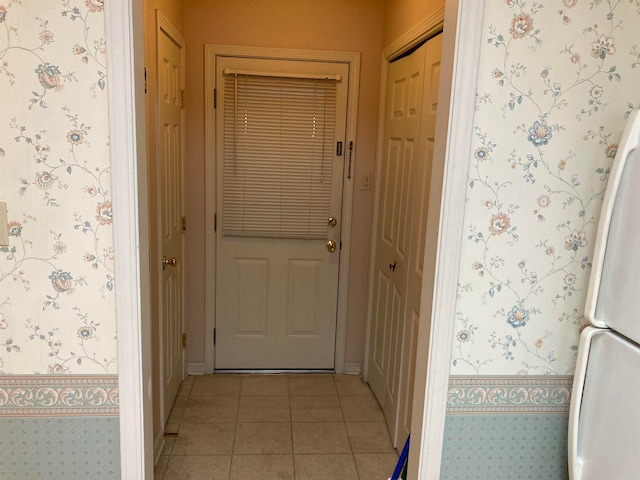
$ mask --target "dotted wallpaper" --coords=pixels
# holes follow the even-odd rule
[[[567,462],[567,439],[568,415],[528,415],[449,415],[446,420],[441,476],[442,480],[505,480],[528,479],[563,480],[568,479]]]
[[[5,418],[0,419],[0,478],[16,478],[25,479],[32,478],[106,480],[120,479],[119,426],[118,417],[48,418]]]

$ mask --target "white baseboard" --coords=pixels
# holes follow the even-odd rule
[[[360,363],[345,363],[344,366],[344,373],[347,374],[355,375],[359,375],[361,374],[361,370],[362,364]]]
[[[154,450],[153,455],[154,461],[154,465],[156,465],[163,450],[165,444],[164,433],[161,428],[156,434],[154,441]]]
[[[187,375],[204,375],[205,371],[205,368],[204,363],[188,363],[187,366]]]

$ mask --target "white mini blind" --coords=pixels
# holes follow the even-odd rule
[[[231,73],[224,76],[224,126],[223,203],[222,234],[226,236],[316,239],[326,238],[331,194],[336,108],[336,79],[283,77]]]

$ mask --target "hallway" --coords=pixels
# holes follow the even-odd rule
[[[203,376],[189,376],[182,384],[167,424],[164,450],[155,467],[155,480],[268,480],[272,479],[319,480],[333,479],[348,480],[385,480],[390,477],[399,456],[391,444],[382,412],[369,387],[358,376],[329,374],[259,375],[216,374]]]

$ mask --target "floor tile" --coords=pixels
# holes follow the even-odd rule
[[[344,423],[338,422],[332,423],[292,423],[294,454],[347,453],[351,452],[349,441]]]
[[[354,423],[347,423],[346,425],[352,449],[354,453],[382,453],[395,451],[391,443],[387,427],[385,422],[358,422]]]
[[[201,422],[236,422],[238,409],[239,397],[235,396],[194,397],[192,395],[188,400],[184,415],[183,416],[183,421],[196,423]]]
[[[230,455],[218,455],[214,456],[171,456],[165,472],[164,480],[227,480],[229,476],[231,457]]]
[[[191,392],[191,396],[231,396],[240,394],[242,376],[240,375],[212,374],[214,375],[204,375],[195,377],[194,383]]]
[[[293,455],[233,455],[230,480],[293,480],[294,476]]]
[[[194,377],[192,376],[187,376],[187,377],[181,384],[179,389],[177,393],[177,397],[184,397],[189,396],[190,393],[194,382]]]
[[[398,460],[398,453],[376,453],[374,454],[354,454],[355,461],[360,479],[373,480],[386,480],[391,478]]]
[[[339,396],[354,395],[373,395],[368,385],[361,380],[360,376],[354,375],[336,374],[334,378],[337,391]]]
[[[326,395],[333,396],[337,395],[337,393],[334,380],[332,375],[315,374],[307,375],[300,374],[302,375],[289,375],[289,394],[296,396],[322,396]]]
[[[340,403],[338,397],[334,396],[290,396],[290,402],[291,408],[340,408]]]
[[[351,454],[335,454],[305,455],[295,455],[294,459],[295,463],[296,480],[325,480],[329,479],[344,480],[358,480],[358,476],[354,460]],[[360,477],[364,479],[368,477]]]
[[[263,376],[246,376],[242,378],[241,391],[241,395],[258,396],[288,396],[288,378],[284,375],[265,375]]]
[[[233,450],[234,454],[292,454],[291,424],[287,423],[238,423],[237,425],[234,445]]]
[[[172,450],[175,443],[176,437],[173,437],[165,436],[164,441],[164,446],[162,452],[161,451],[161,456],[168,456],[172,454]]]
[[[344,421],[341,408],[291,408],[291,421],[294,422],[342,422]]]
[[[154,468],[154,480],[163,480],[164,475],[170,456],[166,455],[161,455],[158,459]]]
[[[172,456],[179,455],[211,455],[228,454],[232,453],[235,430],[235,423],[197,423],[183,422],[180,427],[180,432],[173,447]]]
[[[374,396],[344,396],[340,398],[340,402],[345,421],[348,422],[381,422],[385,421],[383,412]]]
[[[245,396],[240,398],[238,416],[237,421],[247,423],[270,423],[291,422],[291,415],[289,405],[289,397],[275,396]]]

